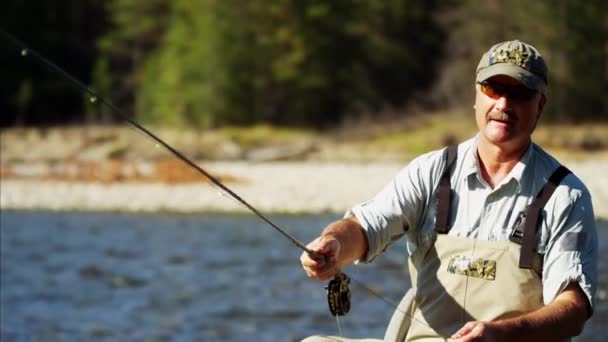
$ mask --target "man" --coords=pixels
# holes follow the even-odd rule
[[[509,41],[495,45],[483,55],[477,69],[475,107],[475,116],[479,131],[475,137],[452,148],[431,152],[415,159],[405,168],[374,198],[349,210],[343,219],[331,224],[308,247],[324,257],[315,260],[305,253],[300,258],[308,277],[324,280],[330,279],[343,267],[355,261],[369,262],[397,238],[406,235],[412,283],[416,291],[406,340],[493,341],[560,341],[579,334],[592,311],[597,279],[597,237],[590,194],[582,182],[530,139],[546,104],[547,67],[543,58],[533,46],[519,41]]]

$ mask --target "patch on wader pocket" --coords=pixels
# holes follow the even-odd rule
[[[496,272],[496,262],[497,261],[479,258],[472,258],[464,256],[455,256],[449,261],[447,270],[450,273],[490,280],[494,280]]]

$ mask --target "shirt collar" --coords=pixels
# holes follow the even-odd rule
[[[531,141],[522,157],[514,167],[509,174],[501,184],[506,184],[512,180],[517,181],[517,193],[521,192],[522,186],[525,180],[524,175],[527,165],[531,162],[532,158],[531,157],[533,153],[534,149],[532,147],[532,143]]]
[[[522,188],[527,185],[521,183],[525,183],[524,172],[527,165],[533,160],[532,156],[534,153],[533,143],[531,142],[521,158],[497,188],[501,187],[515,180],[517,186],[516,191],[520,192]],[[481,173],[479,171],[479,163],[477,149],[479,138],[477,134],[473,140],[472,147],[463,160],[463,175],[470,177],[473,175],[481,177]]]

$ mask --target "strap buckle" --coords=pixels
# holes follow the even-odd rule
[[[509,240],[513,242],[521,245],[523,240],[524,230],[527,209],[527,207],[525,211],[520,212],[514,224],[514,228],[509,237]]]

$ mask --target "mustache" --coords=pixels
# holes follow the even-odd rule
[[[488,120],[508,121],[514,121],[517,119],[512,115],[504,112],[498,111],[491,111],[488,115]]]

